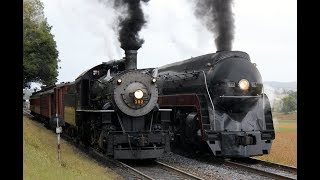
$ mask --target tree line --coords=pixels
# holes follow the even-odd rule
[[[43,3],[39,0],[24,0],[23,3],[23,69],[23,87],[30,87],[30,83],[33,82],[41,83],[43,85],[51,85],[57,83],[58,69],[58,52],[54,36],[51,32],[52,26],[49,25],[43,11],[44,9]]]
[[[285,93],[288,94],[279,100],[275,100],[273,104],[272,110],[278,112],[282,112],[286,113],[294,111],[298,110],[297,109],[297,91],[293,91],[291,90]]]

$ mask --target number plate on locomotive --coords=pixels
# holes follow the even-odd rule
[[[138,105],[142,105],[144,102],[144,100],[140,99],[135,99],[134,102],[134,104]]]

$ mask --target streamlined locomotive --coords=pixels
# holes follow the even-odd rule
[[[267,96],[263,92],[263,85],[262,78],[255,64],[251,62],[248,54],[240,51],[220,51],[220,52],[208,54],[163,66],[158,69],[159,73],[159,87],[160,91],[159,100],[159,104],[160,108],[172,108],[173,111],[170,126],[174,134],[174,145],[200,148],[212,152],[215,156],[234,157],[245,157],[256,156],[270,153],[272,142],[275,136],[270,103]]]
[[[123,60],[111,61],[98,65],[88,70],[82,74],[73,82],[51,86],[33,94],[30,99],[31,101],[31,113],[41,118],[50,125],[55,127],[57,122],[56,119],[59,118],[59,123],[64,126],[64,132],[73,137],[84,145],[93,147],[116,159],[152,159],[160,157],[166,152],[170,151],[170,141],[169,134],[166,123],[170,121],[170,109],[160,109],[157,103],[158,99],[157,74],[154,69],[136,69],[136,64],[137,50],[125,50],[126,56]]]

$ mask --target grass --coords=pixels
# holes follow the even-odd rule
[[[273,118],[279,119],[282,120],[292,120],[296,121],[297,119],[297,112],[290,112],[287,114],[279,112],[272,112]]]
[[[74,147],[70,145],[65,141],[61,139],[61,156],[62,162],[60,163],[57,156],[57,138],[54,133],[46,129],[40,124],[29,119],[30,118],[23,117],[23,176],[25,180],[32,179],[101,179],[121,179],[121,177],[109,169],[99,164],[85,155],[84,153],[80,152]]]
[[[297,129],[297,125],[296,121],[292,120],[280,120],[274,119],[274,126],[277,132],[278,131],[295,131],[296,133]]]
[[[267,161],[274,162],[291,166],[297,166],[297,119],[296,112],[291,113],[287,114],[279,113],[274,113],[273,111],[274,124],[276,135],[275,139],[273,142],[270,154],[258,157],[256,158]]]

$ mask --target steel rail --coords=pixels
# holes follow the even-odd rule
[[[266,166],[269,167],[283,170],[284,171],[285,171],[296,174],[297,172],[297,168],[292,166],[285,165],[277,163],[270,162],[261,160],[254,158],[250,158],[250,160],[252,160],[258,163]]]
[[[254,173],[259,175],[268,177],[276,179],[281,179],[292,180],[297,178],[293,178],[278,174],[275,173],[262,170],[239,163],[226,160],[225,163],[226,165],[242,169],[243,170]]]
[[[179,169],[171,166],[162,162],[156,161],[155,162],[160,165],[165,167],[165,168],[173,170],[182,174],[186,176],[192,178],[190,179],[205,180],[201,178],[189,173]]]

